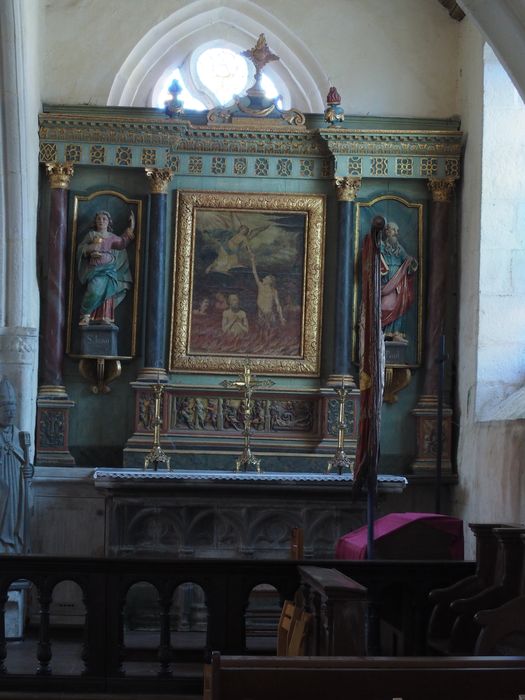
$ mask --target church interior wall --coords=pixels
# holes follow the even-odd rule
[[[483,192],[482,173],[490,181],[484,185],[489,186],[494,174],[489,168],[483,168],[483,159],[484,42],[479,30],[470,22],[461,22],[461,41],[459,94],[463,128],[466,134],[464,161],[464,176],[461,189],[460,240],[460,286],[458,372],[457,398],[460,427],[458,450],[458,470],[459,484],[455,491],[455,513],[467,523],[502,518],[511,522],[523,522],[525,510],[524,462],[523,458],[524,420],[480,420],[477,404],[493,369],[480,367],[478,357],[480,348],[490,349],[498,346],[499,361],[505,363],[505,356],[509,351],[505,340],[512,329],[506,330],[506,324],[500,322],[507,310],[501,307],[501,314],[492,312],[486,318],[485,324],[489,324],[491,332],[480,338],[480,305],[487,293],[500,278],[501,270],[494,272],[492,278],[485,276],[485,288],[481,289],[482,270],[480,255],[482,197]],[[500,241],[497,246],[503,249],[510,244],[509,230],[501,216],[493,232]],[[472,538],[466,535],[467,554],[474,555]],[[502,374],[497,382],[499,391],[506,391]],[[501,157],[495,166],[504,168],[505,159]],[[495,411],[499,402],[494,400],[490,408]],[[485,206],[491,206],[489,198]]]
[[[315,47],[315,55],[325,72],[326,84],[318,86],[322,95],[326,93],[330,81],[338,87],[347,113],[362,115],[425,117],[448,117],[457,113],[456,94],[456,70],[459,29],[435,0],[396,0],[396,4],[373,0],[363,3],[358,0],[331,0],[321,5],[314,0],[282,2],[268,1],[257,3],[230,0],[220,5],[237,9],[248,15],[261,9],[269,14],[276,26],[292,27],[300,45]],[[138,0],[112,3],[110,11],[102,0],[78,4],[58,0],[44,5],[45,30],[42,34],[42,102],[52,104],[76,104],[105,105],[115,76],[139,40],[173,13],[186,8],[187,3],[159,0],[149,9]],[[209,10],[217,3],[193,2],[195,12]],[[78,27],[82,27],[83,41],[77,41]],[[210,38],[215,37],[212,25],[209,29]],[[69,48],[74,39],[75,51]],[[259,32],[254,26],[253,37]],[[271,45],[270,33],[266,38]]]

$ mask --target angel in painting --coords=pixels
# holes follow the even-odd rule
[[[252,229],[247,226],[240,223],[239,219],[235,212],[223,213],[215,215],[220,217],[226,231],[230,231],[231,235],[223,242],[217,241],[217,257],[206,268],[205,273],[216,272],[227,274],[233,268],[249,266],[243,260],[243,254],[246,253],[251,259],[252,251],[250,245],[250,241],[261,232],[269,227],[269,223]]]

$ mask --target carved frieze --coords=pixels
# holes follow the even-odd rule
[[[250,120],[246,123],[208,124],[195,123],[181,117],[168,120],[151,115],[139,117],[132,111],[126,117],[93,109],[92,113],[78,108],[78,113],[43,113],[40,117],[41,160],[46,161],[71,158],[73,162],[114,166],[143,166],[168,167],[182,174],[195,174],[196,154],[201,154],[199,172],[218,177],[225,175],[275,176],[280,177],[328,177],[332,175],[378,177],[391,176],[409,178],[436,177],[459,177],[459,162],[462,146],[462,135],[455,125],[448,129],[437,129],[423,120],[419,130],[412,119],[407,129],[362,128],[366,123],[355,128],[319,129],[315,117],[302,126],[283,123],[276,125],[267,120],[259,127]],[[327,156],[334,156],[335,174],[327,164]],[[243,173],[239,169],[242,161],[244,165]]]
[[[170,403],[168,423],[171,431],[231,431],[242,432],[244,423],[241,398],[234,398],[195,396],[173,396]],[[314,427],[316,412],[316,401],[309,399],[272,399],[260,398],[253,401],[251,429],[256,432],[311,432]],[[147,426],[152,422],[151,407],[152,395],[144,391],[139,400],[139,430],[151,430]]]
[[[308,555],[319,557],[332,557],[337,536],[362,524],[362,505],[329,502],[318,499],[314,503],[296,498],[284,505],[251,496],[249,504],[243,499],[231,497],[218,501],[215,495],[207,497],[192,498],[174,509],[169,499],[150,497],[129,499],[117,496],[112,502],[111,527],[109,535],[109,554],[119,556],[138,551],[154,555],[168,552],[172,555],[194,556],[213,555],[220,552],[220,556],[250,557],[259,554],[280,557],[289,550],[291,529],[296,526],[304,529]]]

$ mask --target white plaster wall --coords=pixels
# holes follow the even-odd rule
[[[234,6],[242,6],[248,14],[254,6],[272,13],[276,22],[295,33],[299,42],[313,51],[326,76],[326,84],[318,87],[325,95],[329,80],[339,88],[346,113],[353,114],[444,117],[457,113],[456,94],[456,72],[459,26],[435,0],[327,0],[323,3],[313,0],[262,0],[256,3],[246,0]],[[179,9],[192,6],[182,0],[156,0],[153,4],[139,0],[80,0],[42,0],[44,15],[42,34],[43,48],[41,69],[43,102],[51,103],[106,105],[113,80],[134,47],[147,32]],[[209,5],[218,7],[232,5],[235,0],[210,0]]]
[[[502,213],[502,221],[494,220],[494,239],[485,241],[492,250],[480,257],[482,182],[483,77],[483,39],[475,26],[467,21],[461,24],[459,70],[459,103],[466,140],[463,183],[461,197],[460,294],[459,329],[458,400],[461,431],[458,449],[458,466],[459,486],[455,489],[454,510],[466,522],[525,522],[525,459],[523,447],[525,439],[525,420],[479,422],[476,410],[476,398],[483,385],[483,380],[478,381],[478,334],[494,328],[489,337],[497,344],[507,331],[502,313],[505,303],[489,317],[484,313],[480,320],[480,304],[484,305],[486,301],[480,290],[480,270],[487,285],[483,294],[493,294],[503,282],[499,274],[490,274],[491,261],[496,264],[498,246],[512,245],[513,236],[506,236],[509,223],[508,209]],[[466,556],[474,557],[474,543],[470,531],[466,530]],[[495,203],[489,199],[484,202],[485,211]],[[508,350],[503,342],[499,352]],[[484,172],[485,178],[490,178],[491,172]]]
[[[476,403],[476,415],[479,420],[489,420],[497,416],[500,403],[525,383],[525,307],[523,300],[525,289],[525,174],[523,163],[525,159],[525,105],[490,47],[486,46],[484,54],[485,67],[484,82],[484,122],[482,180],[480,293],[480,314]],[[525,402],[520,416],[525,417]]]

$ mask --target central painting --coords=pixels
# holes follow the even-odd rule
[[[255,371],[265,373],[319,376],[325,217],[324,197],[319,195],[191,192],[179,192],[177,206],[176,258],[174,263],[173,312],[171,338],[170,371],[213,372],[239,372],[248,362]]]

